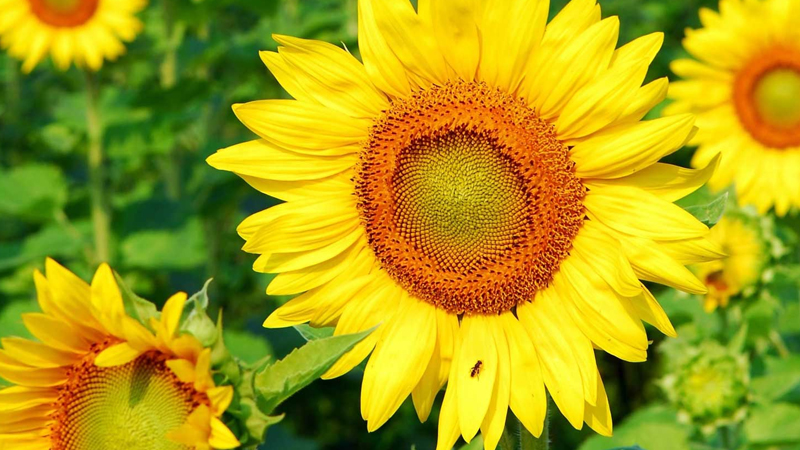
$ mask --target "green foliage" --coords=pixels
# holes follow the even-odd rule
[[[711,227],[717,223],[722,217],[728,201],[728,193],[726,192],[710,202],[705,204],[695,205],[685,207],[686,211],[690,213],[707,226]]]
[[[284,359],[265,368],[255,376],[255,387],[257,394],[259,408],[268,415],[283,401],[324,374],[341,356],[373,331],[369,330],[363,332],[354,334],[329,337],[311,341],[302,347],[294,351]]]
[[[613,437],[594,436],[586,440],[579,450],[606,450],[612,448],[644,448],[648,450],[686,450],[689,446],[689,440],[691,432],[689,427],[678,422],[677,415],[675,411],[664,406],[654,405],[634,413],[619,425],[615,427]]]

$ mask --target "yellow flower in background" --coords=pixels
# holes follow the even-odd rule
[[[0,390],[0,447],[51,450],[111,449],[171,450],[188,449],[231,449],[240,444],[219,418],[230,404],[233,394],[232,386],[215,386],[210,370],[210,349],[205,349],[193,336],[176,333],[187,296],[181,292],[168,299],[159,320],[151,319],[151,330],[126,314],[121,294],[110,268],[104,264],[98,270],[90,286],[54,261],[47,259],[46,277],[37,271],[34,275],[41,313],[25,314],[22,320],[38,341],[16,338],[3,338],[0,353],[0,376],[16,385]]]
[[[699,11],[703,29],[688,30],[684,43],[686,50],[699,61],[683,59],[672,62],[672,71],[687,80],[674,83],[670,86],[670,97],[677,101],[665,110],[670,113],[691,111],[697,113],[699,131],[692,142],[700,145],[691,164],[697,167],[703,166],[719,153],[723,154],[721,166],[709,183],[713,189],[722,189],[735,182],[739,203],[755,205],[762,214],[774,206],[776,214],[783,217],[792,206],[800,206],[800,74],[800,0],[722,0],[719,13],[704,8]]]
[[[740,293],[746,288],[756,283],[760,277],[767,258],[767,253],[763,239],[757,225],[744,218],[733,215],[728,215],[712,228],[709,239],[719,245],[727,256],[723,259],[699,264],[693,267],[697,277],[703,280],[708,288],[704,301],[704,309],[710,313],[718,307],[726,307],[731,297]]]
[[[541,434],[546,408],[545,385],[565,417],[578,429],[585,423],[601,434],[612,433],[610,409],[595,361],[594,346],[628,361],[645,361],[648,344],[643,319],[670,336],[675,333],[663,310],[639,280],[650,280],[699,294],[707,289],[684,265],[719,258],[718,248],[705,238],[709,229],[672,202],[694,191],[711,176],[717,161],[697,171],[656,162],[681,147],[694,131],[692,114],[641,122],[646,112],[666,97],[666,78],[642,86],[648,67],[662,44],[662,34],[647,35],[616,50],[620,22],[614,17],[603,20],[595,0],[573,0],[547,25],[549,2],[524,0],[481,2],[454,0],[420,1],[418,13],[406,0],[360,0],[359,5],[359,44],[363,64],[347,51],[323,42],[278,35],[279,52],[262,52],[263,61],[294,100],[266,100],[233,106],[236,116],[262,138],[221,150],[207,160],[214,167],[235,172],[260,191],[286,202],[247,218],[238,229],[248,252],[259,254],[254,270],[277,275],[266,292],[276,295],[301,294],[274,312],[264,324],[271,328],[310,322],[314,326],[335,326],[338,335],[379,327],[323,376],[327,379],[345,374],[371,354],[364,376],[360,408],[371,432],[386,422],[410,394],[420,419],[427,419],[437,392],[448,383],[439,422],[439,449],[450,449],[460,434],[469,441],[482,429],[487,450],[497,447],[509,407],[533,435]]]
[[[65,70],[74,62],[78,66],[98,70],[102,65],[104,59],[113,60],[125,52],[124,42],[131,42],[142,29],[142,23],[134,16],[147,5],[147,0],[0,0],[0,43],[11,55],[24,61],[23,70],[29,73],[49,52],[58,69]]]

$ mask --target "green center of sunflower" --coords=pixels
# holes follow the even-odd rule
[[[459,271],[467,269],[475,263],[476,259],[490,255],[499,256],[513,245],[513,236],[524,230],[526,222],[525,212],[526,208],[524,180],[520,178],[515,162],[494,149],[498,143],[486,139],[478,133],[463,128],[413,141],[399,157],[392,181],[396,204],[395,219],[399,227],[397,231],[423,252],[439,262],[446,269]]]
[[[44,23],[54,27],[65,28],[77,27],[84,24],[92,18],[97,10],[99,5],[99,0],[27,0],[34,15],[38,17]]]
[[[84,450],[88,449],[121,450],[137,449],[146,450],[187,450],[187,447],[168,440],[166,434],[182,425],[196,406],[204,400],[193,389],[191,385],[180,382],[157,353],[148,353],[127,364],[118,367],[102,368],[94,365],[94,354],[73,368],[68,382],[61,390],[51,436],[53,450]]]
[[[532,301],[537,291],[546,288],[568,253],[584,219],[583,199],[586,191],[574,173],[574,163],[568,158],[568,149],[557,139],[553,126],[538,117],[523,101],[478,82],[452,82],[417,93],[406,99],[397,101],[372,127],[370,137],[362,152],[355,180],[359,211],[371,246],[383,269],[411,294],[451,313],[495,314],[509,310],[521,302]]]
[[[792,128],[800,124],[800,72],[790,69],[776,69],[764,75],[756,85],[754,92],[754,101],[760,116],[767,122],[779,128]]]

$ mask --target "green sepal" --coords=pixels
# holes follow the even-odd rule
[[[712,227],[717,224],[724,214],[728,200],[728,192],[725,192],[720,195],[708,203],[689,206],[683,208],[708,227]]]
[[[157,319],[161,316],[155,304],[136,295],[127,285],[119,274],[114,271],[114,275],[122,297],[126,314],[135,319],[145,326],[149,328],[150,319]]]

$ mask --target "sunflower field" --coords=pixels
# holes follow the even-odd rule
[[[800,0],[0,0],[0,450],[201,450],[224,449],[349,450],[800,450]]]

